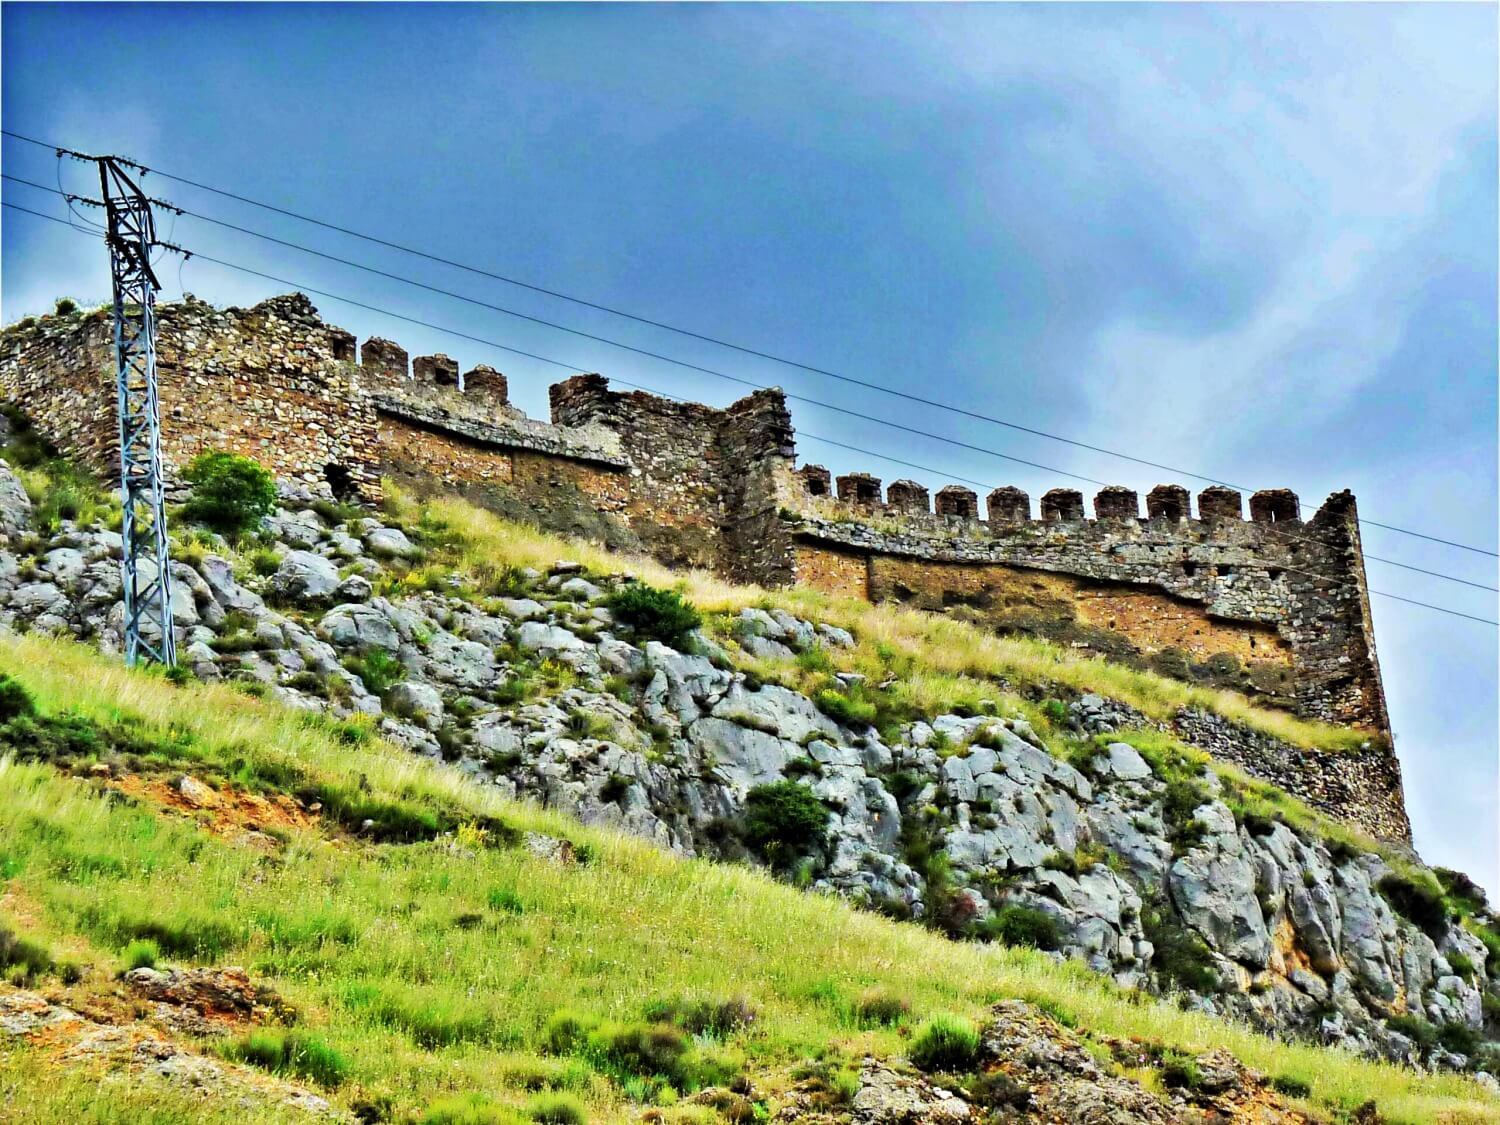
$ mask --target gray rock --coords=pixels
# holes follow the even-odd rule
[[[13,536],[26,531],[30,525],[32,510],[30,498],[9,464],[0,461],[0,535]]]
[[[198,570],[216,602],[226,610],[252,612],[263,608],[263,602],[260,596],[242,586],[235,578],[230,563],[222,557],[207,555],[198,563]]]
[[[558,587],[558,592],[571,598],[586,602],[592,602],[602,599],[605,595],[605,591],[596,585],[581,577],[572,577],[561,583]]]
[[[400,647],[400,638],[389,617],[377,606],[358,603],[337,605],[325,614],[316,626],[317,634],[337,648],[366,652],[377,648],[394,654]]]
[[[373,594],[373,584],[366,578],[357,574],[352,574],[341,581],[334,591],[332,596],[336,600],[348,602],[363,602],[371,598]]]
[[[337,569],[330,560],[304,550],[295,550],[287,554],[270,581],[270,589],[277,597],[290,602],[305,604],[315,604],[332,598],[341,581]]]
[[[1151,768],[1133,747],[1126,743],[1116,742],[1107,745],[1103,768],[1099,772],[1106,773],[1122,780],[1132,781],[1143,780],[1154,776]]]
[[[380,559],[412,558],[420,553],[401,530],[387,527],[378,527],[367,532],[365,536],[365,544],[371,554]]]
[[[805,696],[775,685],[767,685],[756,691],[747,691],[743,683],[733,683],[722,699],[712,709],[713,716],[770,733],[797,744],[813,734],[836,740],[841,736],[838,727]]]
[[[435,732],[442,724],[444,709],[442,699],[437,690],[429,684],[408,680],[404,680],[394,685],[387,694],[385,701],[392,713],[416,722]]]
[[[438,679],[467,689],[488,687],[494,680],[496,671],[493,653],[485,645],[459,638],[450,633],[443,632],[434,636],[428,648],[429,672]]]
[[[522,650],[545,653],[553,653],[571,650],[579,650],[587,647],[584,641],[564,628],[535,621],[524,621],[520,627],[518,634],[518,643]]]

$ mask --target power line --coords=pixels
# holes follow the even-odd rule
[[[342,257],[334,255],[177,206],[167,201],[157,201],[182,214],[298,251],[446,297],[648,357],[755,389],[767,389],[762,385],[717,369],[694,364],[539,318]],[[993,457],[1105,487],[1107,482],[1073,472],[1044,465],[990,449],[820,400],[787,392],[786,398]],[[1368,560],[1489,592],[1500,593],[1500,588],[1367,553],[1363,556]],[[7,173],[0,173],[0,177],[43,191],[54,192],[53,188]],[[1306,538],[1293,533],[1267,528],[1269,534],[1290,538]],[[77,197],[58,191],[68,203],[70,212]],[[986,486],[965,480],[980,487]]]
[[[583,367],[509,346],[505,344],[377,306],[195,251],[192,256],[198,259],[334,300],[435,331],[529,358],[575,373],[585,371]],[[886,455],[809,433],[803,433],[805,438],[952,479],[952,475],[933,467],[891,458]],[[1370,593],[1435,611],[1490,625],[1500,625],[1500,622],[1371,588]],[[23,212],[77,230],[66,221],[10,202],[0,202],[0,206]],[[616,378],[615,383],[634,389],[680,401],[679,397],[642,384]],[[1300,568],[1284,566],[1284,569],[1323,581],[1335,583],[1341,580]],[[991,487],[981,482],[965,481],[978,487]]]
[[[467,272],[745,354],[977,420],[1175,474],[1248,492],[1256,490],[1202,474],[1029,427],[1004,419],[840,373],[601,304],[309,216],[186,177],[136,164],[142,173],[153,172],[168,179],[291,218]],[[1497,552],[1360,517],[1363,524],[1491,557],[1500,557]],[[542,324],[632,350],[648,356],[717,375],[721,373],[530,317]],[[1,128],[0,133],[63,154],[74,154],[72,150]],[[433,291],[477,304],[485,303],[435,288]],[[1095,483],[1101,482],[1057,469],[1046,470]],[[297,248],[339,261],[345,261],[301,246]],[[1007,458],[1032,467],[1044,467],[1015,458]],[[1375,556],[1367,556],[1374,560],[1404,566]],[[196,216],[227,226],[231,225],[205,216]],[[497,309],[510,315],[525,316],[510,310]],[[252,231],[245,231],[258,237],[271,238]]]

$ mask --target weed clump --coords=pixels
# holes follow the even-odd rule
[[[915,1066],[926,1072],[939,1071],[953,1073],[961,1073],[972,1069],[979,1055],[980,1039],[978,1032],[968,1020],[950,1014],[938,1014],[926,1021],[913,1038],[908,1055]]]
[[[1395,911],[1411,922],[1435,941],[1441,941],[1448,928],[1448,908],[1441,889],[1435,882],[1419,881],[1397,873],[1390,873],[1381,878],[1376,886]]]
[[[161,950],[158,942],[149,938],[139,938],[129,942],[123,951],[122,960],[126,971],[141,968],[154,968],[162,958]]]
[[[886,989],[877,988],[864,991],[855,1001],[853,1013],[860,1026],[890,1026],[899,1023],[911,1013],[911,1004],[907,999]]]
[[[247,1063],[278,1074],[289,1074],[311,1080],[326,1088],[335,1087],[342,1083],[348,1072],[348,1064],[342,1056],[316,1036],[303,1032],[270,1028],[255,1030],[227,1047],[224,1052],[231,1060]]]
[[[532,1101],[528,1108],[532,1120],[547,1125],[585,1125],[587,1118],[581,1103],[571,1095],[559,1093],[553,1093],[540,1096]]]
[[[261,520],[275,509],[277,496],[275,482],[271,474],[254,459],[229,452],[215,451],[201,454],[183,471],[183,476],[193,487],[192,497],[185,508],[185,514],[228,536],[236,537],[258,526]]]
[[[703,623],[697,610],[674,591],[660,589],[641,583],[631,583],[612,593],[605,603],[617,622],[629,628],[638,640],[656,640],[671,647],[681,649],[685,644],[690,634]]]

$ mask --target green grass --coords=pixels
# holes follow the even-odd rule
[[[149,937],[170,961],[240,964],[269,979],[303,1015],[296,1028],[343,1063],[332,1099],[380,1098],[399,1115],[417,1115],[483,1090],[505,1114],[526,1112],[541,1068],[563,1068],[590,1121],[621,1120],[631,1115],[626,1094],[671,1100],[658,1076],[640,1078],[641,1061],[661,1057],[682,1085],[743,1067],[765,1091],[783,1087],[798,1060],[904,1054],[906,1023],[947,1015],[977,1023],[994,1000],[1015,995],[1071,1012],[1084,1029],[1156,1039],[1182,1049],[1222,1043],[1253,1067],[1307,1084],[1315,1103],[1343,1107],[1374,1097],[1388,1119],[1410,1122],[1486,1120],[1500,1106],[1469,1079],[1422,1075],[1307,1046],[1282,1044],[1164,1003],[1146,1003],[1082,968],[1027,950],[959,943],[786,887],[758,870],[677,859],[635,839],[592,829],[519,803],[372,738],[350,743],[328,725],[218,686],[175,688],[156,676],[133,673],[78,645],[41,638],[0,636],[0,665],[28,689],[44,717],[72,707],[86,722],[132,725],[143,745],[190,746],[200,762],[262,779],[285,778],[431,812],[459,825],[493,823],[569,837],[596,857],[591,863],[558,868],[515,846],[456,848],[444,837],[380,844],[294,832],[274,860],[140,805],[109,800],[44,760],[7,763],[0,778],[0,864],[12,892],[33,906],[39,942],[66,943],[112,969],[127,942]],[[147,1119],[134,1111],[149,1094],[136,1083],[90,1085],[100,1103],[86,1111],[79,1081],[41,1082],[29,1051],[9,1047],[0,1058],[0,1090],[19,1088],[42,1121]],[[674,1054],[642,1029],[680,1029],[678,1012],[740,996],[755,1018]],[[549,1058],[548,1028],[561,1011],[577,1013],[584,1037]],[[853,1015],[872,989],[894,996],[894,1021]],[[179,1118],[162,1093],[160,1121]]]

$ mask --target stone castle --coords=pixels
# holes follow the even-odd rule
[[[291,293],[245,309],[217,309],[192,297],[158,308],[163,454],[170,474],[207,449],[227,449],[253,456],[278,475],[339,496],[378,501],[383,477],[418,490],[448,489],[508,516],[766,586],[807,585],[833,593],[954,613],[1007,632],[1025,632],[1183,678],[1234,688],[1299,715],[1368,729],[1376,750],[1371,765],[1405,826],[1375,645],[1354,497],[1335,493],[1306,521],[1296,496],[1284,489],[1255,493],[1245,520],[1239,492],[1211,486],[1193,500],[1180,485],[1160,485],[1147,495],[1144,516],[1136,492],[1113,486],[1095,495],[1090,519],[1080,492],[1057,488],[1041,496],[1038,513],[1024,491],[1000,487],[983,499],[957,484],[938,489],[856,473],[834,479],[821,466],[795,464],[795,431],[781,391],[762,389],[722,409],[611,389],[599,374],[577,375],[550,387],[551,423],[531,419],[510,403],[506,376],[485,365],[466,372],[444,354],[415,357],[387,339],[355,337],[323,321],[305,296]],[[0,399],[18,405],[59,450],[109,472],[117,462],[109,316],[99,310],[25,320],[0,332]]]

